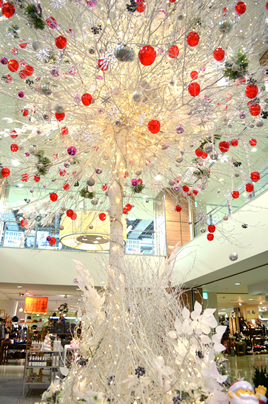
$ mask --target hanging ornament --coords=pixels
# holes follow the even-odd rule
[[[55,40],[55,44],[58,49],[63,49],[65,48],[67,44],[67,40],[66,38],[62,36],[58,36]]]
[[[16,144],[11,144],[10,148],[12,152],[17,152],[18,150],[18,145]]]
[[[96,167],[95,171],[97,175],[98,174],[101,174],[103,171],[104,170],[100,167]]]
[[[90,177],[92,178],[89,178],[87,181],[87,185],[90,186],[94,186],[95,184],[95,182],[94,178]]]
[[[174,181],[172,181],[173,190],[177,192],[180,190],[180,186],[179,183],[174,183]]]
[[[260,173],[256,171],[254,173],[253,171],[250,175],[251,180],[254,182],[258,182],[260,178]]]
[[[182,134],[185,130],[184,126],[182,124],[178,124],[176,127],[176,133],[178,134]]]
[[[69,131],[69,129],[65,126],[61,128],[60,131],[61,135],[63,136],[68,135]]]
[[[177,212],[181,212],[182,208],[180,205],[176,205],[175,208],[176,213]]]
[[[249,183],[248,182],[245,186],[246,191],[249,193],[251,193],[252,192],[254,188],[253,184]]]
[[[216,229],[215,225],[211,224],[208,226],[208,232],[210,233],[214,233]]]
[[[28,221],[24,219],[23,218],[20,222],[20,224],[23,228],[24,227],[28,224]]]
[[[249,142],[249,144],[253,147],[257,145],[257,140],[255,139],[250,139]]]
[[[140,13],[144,12],[146,7],[145,2],[144,0],[136,0],[136,4],[137,6],[136,11]]]
[[[87,106],[91,105],[93,99],[91,95],[92,94],[86,93],[82,95],[81,100],[83,104],[83,105]]]
[[[56,112],[61,113],[63,113],[65,109],[63,104],[59,103],[56,103],[54,108]]]
[[[55,112],[55,116],[58,121],[60,122],[64,120],[65,118],[65,113],[63,112],[64,113],[59,113]]]
[[[178,163],[181,163],[183,160],[183,156],[181,155],[179,155],[175,157],[175,161]]]
[[[182,189],[185,193],[189,192],[189,187],[186,185],[185,184],[182,188]]]
[[[48,17],[46,20],[46,22],[49,28],[54,29],[58,28],[57,27],[57,23],[55,18],[51,16],[52,17]]]
[[[188,91],[190,95],[194,97],[199,95],[200,91],[200,85],[196,82],[191,83],[188,87]]]
[[[246,113],[244,112],[240,112],[239,115],[240,120],[241,119],[245,119],[246,117]]]
[[[229,148],[229,142],[225,141],[223,141],[219,143],[219,148],[222,153],[228,152]]]
[[[215,151],[212,151],[209,155],[212,160],[217,160],[218,159],[218,155],[217,151],[213,150]]]
[[[148,127],[149,131],[153,134],[157,134],[160,130],[160,122],[157,120],[152,120],[148,122]]]
[[[144,66],[148,66],[150,65],[154,62],[156,57],[156,53],[155,49],[151,46],[150,45],[146,45],[141,48],[139,52],[139,59],[142,65],[143,64]]]
[[[241,1],[237,3],[235,7],[235,10],[238,15],[241,15],[245,13],[246,9],[246,4],[243,2]]]
[[[34,176],[34,180],[37,184],[39,182],[41,177],[39,176],[34,175],[36,176]]]
[[[56,202],[58,198],[58,195],[57,194],[53,192],[53,193],[50,194],[50,199],[52,202]]]
[[[263,119],[259,118],[261,119],[256,119],[256,125],[257,127],[261,127],[265,124],[264,123]]]
[[[101,221],[105,221],[106,219],[106,214],[105,213],[101,213],[99,214],[99,218]]]
[[[225,34],[230,32],[233,26],[232,22],[227,20],[223,20],[219,22],[218,28],[220,32]]]
[[[142,92],[140,91],[134,91],[132,95],[132,99],[136,102],[139,103],[142,99]]]
[[[73,213],[71,217],[71,220],[76,220],[77,218],[77,214],[75,213]]]
[[[57,240],[56,239],[55,237],[51,237],[50,241],[49,242],[50,245],[55,245]]]
[[[109,67],[109,64],[107,60],[103,59],[99,59],[98,62],[98,68],[102,71],[107,71]]]
[[[190,32],[186,37],[186,41],[189,46],[194,47],[199,43],[199,36],[197,32]]]
[[[197,79],[198,77],[198,72],[197,71],[193,71],[190,73],[190,77],[193,79]]]
[[[214,235],[210,233],[208,234],[207,235],[207,240],[209,241],[213,241],[214,237]]]
[[[220,62],[223,61],[223,60],[225,56],[225,51],[220,47],[218,48],[216,48],[213,53],[213,56],[215,60]]]
[[[67,217],[70,217],[71,218],[74,213],[72,209],[68,209],[66,212]]]
[[[236,139],[232,139],[231,141],[231,145],[234,147],[238,146],[238,140]]]
[[[22,174],[21,178],[23,182],[27,182],[29,178],[29,175],[27,174]]]
[[[67,153],[72,156],[76,155],[77,151],[77,150],[74,146],[70,146],[69,148],[68,146]]]
[[[2,15],[6,17],[7,18],[9,18],[13,16],[15,12],[15,8],[14,5],[8,2],[7,2],[3,4],[2,9]]]
[[[171,58],[177,58],[179,54],[179,50],[178,46],[174,45],[172,45],[172,46],[168,51],[168,56]]]
[[[19,66],[19,65],[18,61],[12,59],[8,61],[8,69],[12,72],[16,72],[18,70]]]
[[[21,99],[22,98],[25,96],[24,92],[20,91],[19,90],[18,95]]]
[[[245,94],[248,98],[252,99],[256,97],[258,93],[258,89],[257,85],[253,84],[249,84],[246,88],[245,90]]]
[[[52,88],[50,84],[48,83],[44,83],[46,84],[42,84],[40,88],[42,94],[43,94],[47,96],[51,95],[52,93]]]
[[[203,153],[203,151],[199,149],[197,149],[196,148],[195,153],[197,157],[201,157]]]
[[[34,68],[33,67],[29,65],[25,65],[24,67],[24,71],[27,76],[31,76],[34,72]]]
[[[229,256],[229,259],[232,261],[236,261],[238,258],[238,254],[234,252],[235,253],[231,253]],[[243,402],[243,399],[242,400]]]
[[[235,200],[236,199],[239,197],[239,191],[236,191],[236,190],[232,192],[232,196]]]
[[[206,143],[203,147],[204,152],[209,153],[212,151],[213,147],[211,143]]]
[[[34,51],[36,51],[40,50],[41,46],[41,43],[38,41],[36,41],[32,43],[32,48],[33,46]]]
[[[130,210],[131,212],[132,206],[131,204],[126,204],[125,207],[129,213]]]
[[[7,177],[10,175],[10,170],[7,168],[3,168],[2,167],[1,172],[2,177],[6,178]]]
[[[132,62],[135,58],[135,53],[133,49],[128,46],[124,45],[120,45],[116,47],[114,52],[116,59],[120,61],[121,62]]]

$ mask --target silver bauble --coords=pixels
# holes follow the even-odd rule
[[[98,203],[98,199],[97,198],[93,198],[91,201],[92,206],[93,205],[97,205]]]
[[[43,113],[43,119],[47,121],[49,120],[49,116],[46,112],[44,115]]]
[[[34,51],[38,51],[41,47],[41,45],[39,41],[36,41],[32,43],[32,48],[33,46]]]
[[[116,47],[114,52],[116,59],[120,61],[121,62],[132,62],[135,58],[135,53],[133,49],[128,46],[124,45],[120,45]]]
[[[35,145],[31,145],[29,148],[29,150],[30,154],[35,155],[38,151],[38,147]]]
[[[217,151],[213,150],[215,151],[212,151],[209,155],[212,160],[217,160],[218,159],[218,155]]]
[[[193,173],[194,176],[199,177],[200,177],[202,173],[201,172],[200,170],[194,170]]]
[[[52,93],[52,89],[49,83],[44,83],[46,84],[41,84],[40,89],[43,94],[47,96],[51,95]]]
[[[232,128],[232,123],[230,121],[227,125],[228,128]]]
[[[95,54],[95,50],[93,46],[90,46],[88,50],[89,54]]]
[[[175,157],[175,161],[178,163],[181,163],[183,161],[183,157],[180,155],[179,155]]]
[[[255,125],[254,122],[250,122],[248,126],[251,128],[254,128]]]
[[[165,150],[169,148],[169,144],[166,142],[163,141],[159,143],[161,144],[159,145],[162,150]]]
[[[232,22],[227,20],[223,20],[219,22],[218,28],[221,33],[229,33],[231,30],[233,26]]]
[[[109,158],[108,154],[104,153],[102,157],[104,160],[108,160]]]
[[[173,187],[174,183],[174,180],[169,180],[169,185]]]
[[[64,230],[64,226],[62,225],[60,225],[59,228],[59,230]]]
[[[87,180],[87,185],[90,186],[94,186],[95,182],[94,177],[93,179],[92,177]]]
[[[149,201],[150,200],[146,199],[146,203],[149,203]]]
[[[268,104],[268,98],[267,96],[264,100],[265,103]]]
[[[142,98],[142,92],[140,91],[134,91],[132,95],[133,102],[134,101],[138,103],[141,102]]]
[[[61,103],[57,103],[54,108],[57,113],[63,113],[65,110],[65,108],[63,104]]]
[[[139,176],[140,174],[141,176],[142,170],[141,168],[137,168],[135,171],[135,175]]]
[[[181,21],[184,19],[184,15],[180,13],[177,15],[178,20]]]
[[[204,227],[203,226],[200,230],[201,233],[205,233],[206,232],[206,228]]]
[[[89,225],[89,227],[88,225],[89,229],[93,229],[93,225]]]
[[[256,125],[257,127],[261,127],[265,124],[264,123],[263,119],[259,118],[260,119],[256,119]]]
[[[235,173],[235,177],[238,178],[240,176],[239,173]]]
[[[37,166],[38,169],[43,169],[44,167],[45,166],[41,163],[37,164]]]
[[[230,260],[232,261],[236,261],[238,258],[238,254],[234,252],[235,253],[231,253],[229,257]]]
[[[213,147],[211,143],[206,143],[203,148],[203,149],[205,153],[209,153],[212,152]]]
[[[69,168],[70,167],[70,163],[69,162],[65,162],[64,165],[65,168]]]
[[[118,126],[121,126],[122,124],[121,120],[120,119],[116,119],[115,123],[117,127]]]
[[[227,221],[228,219],[228,215],[225,215],[223,218],[224,221]]]
[[[188,221],[188,224],[191,225],[192,223],[192,221]]]

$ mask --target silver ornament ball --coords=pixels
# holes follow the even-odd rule
[[[61,103],[57,103],[54,108],[57,113],[63,113],[65,110],[65,108],[63,104]]]
[[[32,43],[32,48],[33,46],[34,51],[38,51],[41,47],[41,45],[39,41],[36,41]]]
[[[181,163],[183,161],[183,157],[180,155],[179,155],[175,157],[175,161],[178,163]]]
[[[94,186],[95,184],[95,182],[94,178],[90,177],[92,178],[89,178],[87,181],[87,185],[90,186]]]
[[[132,62],[135,58],[135,53],[133,49],[125,45],[120,45],[116,47],[114,52],[116,59],[120,61],[121,62]]]
[[[89,229],[93,229],[93,225],[89,225],[89,227],[88,225]]]
[[[31,145],[29,148],[29,150],[30,154],[35,155],[38,151],[38,147],[35,145]]]
[[[140,91],[134,91],[132,95],[133,102],[134,101],[138,103],[141,102],[142,98],[142,92]]]
[[[141,176],[142,170],[141,168],[137,168],[135,171],[135,175],[139,176],[140,174]]]
[[[224,215],[223,220],[226,221],[228,220],[228,215]]]
[[[98,199],[97,198],[93,198],[91,201],[92,206],[93,205],[97,205],[98,203]]]
[[[238,258],[238,254],[234,252],[229,255],[229,259],[232,261],[236,261]]]
[[[229,33],[232,29],[233,25],[231,21],[225,20],[223,20],[219,22],[218,28],[220,32],[226,34],[224,33]]]
[[[40,86],[41,91],[44,95],[48,96],[52,94],[52,89],[49,83],[44,83],[46,84],[41,84],[41,88]]]
[[[174,180],[169,180],[168,184],[173,187],[174,183]]]
[[[256,125],[257,127],[261,127],[265,124],[264,123],[263,119],[259,118],[260,119],[256,119]]]
[[[205,233],[206,232],[206,228],[204,227],[203,226],[200,230],[201,233]]]
[[[59,228],[59,230],[64,230],[64,226],[62,225],[60,225]]]
[[[209,153],[212,152],[213,147],[211,143],[206,143],[203,148],[203,149],[205,153]]]

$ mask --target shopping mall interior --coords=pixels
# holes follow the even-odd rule
[[[0,335],[0,404],[80,404],[265,404],[268,399],[268,259],[267,237],[268,219],[268,128],[268,3],[258,0],[253,2],[208,0],[82,0],[12,0],[5,2],[0,1]]]

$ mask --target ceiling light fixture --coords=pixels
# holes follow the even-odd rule
[[[242,285],[240,284],[242,283],[238,282],[234,284],[237,286]]]
[[[17,286],[18,289],[22,289],[22,286]]]

